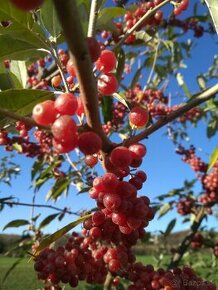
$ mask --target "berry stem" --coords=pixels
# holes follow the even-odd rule
[[[76,2],[72,0],[54,0],[54,2],[60,22],[62,25],[65,37],[67,42],[69,46],[70,54],[72,60],[75,66],[80,87],[81,97],[84,107],[85,113],[89,127],[96,133],[97,133],[102,140],[103,144],[103,151],[108,152],[111,147],[111,143],[103,131],[101,123],[99,110],[98,107],[98,95],[96,83],[92,70],[92,65],[88,50],[87,44],[85,40],[82,28],[80,21],[79,12],[76,5]]]
[[[198,106],[203,103],[212,98],[218,93],[218,83],[213,86],[198,94],[192,96],[191,100],[187,103],[183,105],[179,108],[173,112],[165,116],[152,125],[151,125],[139,134],[133,137],[129,138],[124,142],[125,146],[128,146],[141,140],[145,139],[150,135],[167,124],[171,122],[180,116],[187,112],[193,108]]]
[[[112,286],[113,277],[111,273],[109,271],[108,273],[105,281],[103,290],[110,290]]]
[[[91,6],[89,18],[89,23],[87,36],[90,37],[94,37],[95,35],[95,28],[97,20],[98,14],[98,0],[92,0],[91,2]]]
[[[136,23],[131,29],[127,30],[127,31],[121,39],[114,47],[114,49],[115,49],[123,44],[128,37],[141,26],[141,24],[151,17],[153,15],[162,7],[170,2],[172,0],[164,0],[164,1],[160,3],[160,4],[156,6],[152,9],[145,13],[142,18],[141,17],[137,23],[136,21]]]

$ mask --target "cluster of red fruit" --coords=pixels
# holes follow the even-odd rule
[[[193,238],[191,244],[192,249],[198,249],[202,247],[203,243],[203,238],[202,234],[198,233],[196,233]]]
[[[193,212],[193,210],[196,204],[196,200],[190,196],[186,196],[188,197],[185,197],[179,200],[179,202],[177,204],[177,212],[182,215],[187,215]]]
[[[202,185],[202,187],[205,191],[201,196],[199,199],[200,202],[206,206],[218,202],[218,162],[214,163],[213,170],[209,173],[207,173],[208,165],[198,157],[197,157],[195,153],[195,149],[192,145],[190,149],[185,149],[184,147],[180,146],[179,146],[176,151],[179,154],[183,155],[183,156],[182,160],[190,165],[193,170],[198,173],[200,173],[199,177],[201,181]]]
[[[215,284],[205,281],[198,277],[194,271],[194,270],[189,267],[185,267],[181,269],[179,267],[169,271],[166,271],[161,268],[157,270],[154,270],[153,266],[149,265],[145,266],[140,263],[135,263],[128,271],[128,279],[133,283],[126,289],[131,290],[154,290],[152,289],[160,290],[164,289],[165,290],[174,290],[178,289],[183,290],[191,290],[195,289],[202,290],[216,290]]]
[[[102,217],[100,225],[104,223],[105,218],[111,218],[114,224],[118,225],[120,232],[127,235],[138,229],[142,229],[147,226],[149,222],[154,216],[153,210],[149,206],[150,200],[146,197],[137,197],[137,190],[136,186],[140,185],[142,188],[142,182],[146,180],[146,175],[141,171],[137,171],[135,177],[131,178],[129,182],[125,181],[119,181],[116,176],[112,173],[107,173],[101,177],[96,177],[93,182],[93,187],[90,193],[90,197],[96,199],[98,208],[100,208],[100,212],[97,214]]]

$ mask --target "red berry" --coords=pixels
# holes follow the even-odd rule
[[[82,152],[86,155],[91,155],[99,152],[100,149],[101,151],[102,146],[102,142],[101,138],[95,133],[90,131],[88,132],[80,133],[78,141],[78,146],[81,152]]]
[[[54,148],[57,153],[67,153],[71,151],[76,147],[78,142],[78,138],[77,135],[72,135],[70,140],[66,143],[62,143],[57,140],[56,141],[53,137],[52,143]]]
[[[118,83],[116,78],[113,74],[109,73],[107,74],[101,75],[98,80],[98,88],[99,92],[103,95],[111,95],[117,91],[118,87]]]
[[[77,100],[78,106],[76,112],[76,113],[79,117],[83,116],[81,115],[85,113],[84,110],[84,106],[81,99],[82,98],[78,98]]]
[[[69,59],[66,66],[66,69],[69,75],[71,75],[74,79],[76,76],[76,72],[75,68],[71,59]]]
[[[130,125],[135,127],[138,128],[145,127],[148,122],[149,118],[149,114],[147,110],[140,107],[135,107],[130,111],[129,115],[129,119]]]
[[[93,167],[98,163],[98,159],[97,156],[89,155],[88,154],[85,158],[85,162],[88,166],[92,168]]]
[[[147,151],[146,147],[143,144],[139,143],[135,143],[131,145],[130,144],[129,148],[128,148],[131,154],[132,158],[137,160],[141,159],[146,155]]]
[[[87,37],[87,43],[90,55],[92,62],[98,61],[96,60],[99,58],[101,51],[100,46],[97,40],[93,37]]]
[[[62,81],[62,79],[60,75],[56,75],[58,76],[54,76],[51,81],[52,86],[56,88],[57,87],[59,87]]]
[[[95,226],[97,226],[103,224],[105,220],[105,216],[103,212],[99,211],[96,211],[92,216],[92,221]]]
[[[108,50],[103,50],[101,53],[101,54],[96,63],[96,68],[104,73],[106,73],[110,72],[115,69],[116,65],[116,56],[112,51]]]
[[[111,151],[110,160],[114,166],[121,167],[121,168],[129,166],[131,164],[132,158],[131,153],[128,148],[127,148],[123,146],[119,146],[115,148]]]
[[[40,125],[48,125],[52,124],[55,120],[57,115],[57,112],[54,106],[54,101],[48,100],[38,104],[34,107],[32,112],[32,116],[36,123]]]
[[[114,259],[110,260],[110,261],[108,265],[109,270],[112,272],[116,272],[120,269],[121,265],[119,260],[115,259]]]
[[[116,209],[118,209],[121,203],[121,199],[119,195],[117,194],[113,194],[107,193],[109,194],[105,194],[103,199],[103,203],[105,207],[109,210],[114,211]]]
[[[53,124],[51,128],[52,133],[55,139],[56,139],[60,142],[65,143],[67,143],[67,141],[71,140],[73,135],[75,135],[77,131],[77,127],[75,121],[68,115],[62,115],[64,116],[60,116]]]
[[[75,114],[76,111],[78,106],[77,99],[73,94],[69,93],[66,93],[59,95],[57,99],[55,101],[54,105],[56,110],[62,115],[71,115]]]
[[[44,1],[45,0],[10,0],[10,2],[14,4],[17,8],[28,11],[30,10],[34,10],[38,8]]]

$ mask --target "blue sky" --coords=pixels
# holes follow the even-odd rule
[[[148,174],[148,179],[140,193],[142,195],[147,195],[153,202],[157,195],[166,193],[173,188],[178,188],[182,186],[185,179],[190,180],[194,178],[194,173],[189,166],[180,161],[180,156],[174,153],[175,148],[171,141],[164,136],[166,127],[151,135],[144,143],[147,147],[148,151],[147,155],[144,160],[142,168]],[[217,43],[218,39],[216,35],[213,36],[207,35],[198,41],[198,45],[193,51],[192,59],[185,60],[188,68],[183,71],[184,78],[191,92],[198,92],[198,86],[196,80],[196,75],[205,72],[212,62],[214,55],[217,54]],[[32,202],[33,191],[30,187],[31,182],[30,175],[32,160],[19,155],[13,160],[22,166],[21,176],[14,180],[12,188],[8,187],[0,183],[0,197],[12,195],[17,197],[20,202]],[[195,144],[198,152],[206,162],[207,162],[212,151],[217,145],[217,135],[209,141],[206,137],[206,125],[202,121],[196,129],[189,128],[190,140],[186,145]],[[76,189],[72,186],[68,197],[58,200],[55,205],[59,207],[70,207],[72,211],[76,211],[82,208],[89,209],[96,205],[86,194],[76,195]],[[6,207],[4,211],[0,212],[1,217],[0,232],[6,223],[14,219],[29,219],[31,212],[31,208],[19,207],[10,208]],[[150,224],[147,230],[154,232],[165,229],[168,223],[174,216],[175,211],[166,216],[160,220],[154,219]],[[66,215],[61,223],[55,221],[46,228],[46,232],[52,232],[65,225],[77,217]],[[36,203],[44,203],[46,194],[49,189],[50,185],[49,183],[37,193]],[[181,96],[177,99],[183,101],[183,91],[175,86],[175,80],[169,89],[176,95]],[[36,213],[41,213],[39,221],[47,215],[55,212],[47,209],[36,209]],[[178,221],[175,227],[175,231],[189,228],[190,224],[181,224],[178,217]],[[209,217],[208,222],[209,227],[213,227],[217,226],[217,221],[214,217]],[[24,227],[16,229],[7,229],[4,233],[21,233]],[[0,146],[0,156],[8,155],[4,151]],[[191,37],[192,33],[187,36]]]

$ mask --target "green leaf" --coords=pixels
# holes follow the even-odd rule
[[[35,177],[37,174],[38,173],[41,171],[44,161],[40,159],[37,159],[34,163],[31,170],[31,180],[33,181]]]
[[[72,229],[78,225],[83,222],[87,219],[91,217],[91,214],[87,214],[89,215],[86,215],[73,222],[70,223],[64,227],[52,234],[43,239],[40,244],[37,250],[34,254],[34,255],[38,255],[41,251],[60,238]]]
[[[207,172],[208,171],[214,166],[218,159],[218,147],[216,147],[213,151],[211,155],[210,156],[208,167],[208,168]]]
[[[117,17],[122,16],[126,13],[125,9],[120,7],[112,7],[108,8],[105,8],[101,10],[98,16],[96,27],[96,29],[102,30],[106,30],[114,32],[116,32],[116,27],[113,22],[113,19]]]
[[[12,60],[10,64],[10,71],[16,76],[20,83],[22,88],[25,88],[26,86],[27,78],[28,78],[26,66],[26,62],[24,61],[18,61]]]
[[[57,180],[54,185],[48,193],[46,197],[47,200],[52,199],[56,201],[59,196],[64,192],[66,192],[67,193],[69,189],[69,186],[71,182],[70,178],[63,177],[58,179]]]
[[[52,99],[54,93],[47,91],[27,89],[17,89],[15,90],[8,90],[1,92],[0,93],[0,107],[16,113],[22,116],[26,116],[32,113],[32,110],[35,105],[45,100]],[[8,124],[9,123],[5,117],[0,115],[0,125],[7,123]]]
[[[184,83],[183,75],[182,77],[181,73],[177,73],[176,78],[179,86],[181,86],[185,94],[189,99],[190,97],[191,99],[192,95],[189,90],[185,82]]]
[[[4,276],[2,280],[2,285],[4,283],[9,275],[16,267],[24,258],[25,257],[22,257],[20,258],[12,264],[12,265],[7,271]]]
[[[57,214],[53,214],[46,217],[40,224],[38,228],[41,229],[45,227],[56,218],[59,214],[58,212]]]
[[[35,46],[29,42],[24,40],[15,39],[9,35],[0,35],[0,44],[1,42],[0,51],[0,61],[2,61],[6,59],[15,60],[30,60],[35,58],[44,57],[47,53],[48,55],[48,51],[41,50],[41,48],[37,46]]]
[[[22,86],[18,78],[12,73],[8,71],[5,71],[5,73],[0,73],[0,90],[4,91],[12,88],[16,88],[18,89],[22,88]]]
[[[120,83],[123,73],[125,66],[125,53],[123,49],[119,49],[115,51],[117,59],[116,76],[116,77],[118,81],[118,83]]]
[[[206,78],[202,75],[200,75],[197,77],[197,81],[199,86],[201,90],[205,90],[206,88]]]
[[[113,97],[116,99],[129,109],[129,106],[124,96],[125,95],[117,94],[119,93],[115,93],[114,92]]]
[[[135,33],[135,35],[136,39],[141,40],[146,43],[150,41],[152,38],[149,34],[144,31],[139,31]]]
[[[172,231],[175,226],[176,222],[176,219],[174,219],[170,221],[168,225],[164,234],[165,237],[169,235]]]
[[[214,119],[211,119],[208,124],[207,131],[207,137],[210,138],[214,136],[218,130],[218,120]]]
[[[28,47],[32,44],[32,47],[40,49],[40,48],[49,49],[49,47],[43,38],[43,33],[39,25],[35,23],[31,13],[22,11],[22,10],[16,8],[10,1],[6,0],[1,0],[0,11],[0,21],[8,20],[12,23],[7,27],[0,26],[0,35],[5,35],[9,37],[12,41],[8,47],[9,50],[18,41],[22,41],[26,43]],[[1,45],[5,45],[4,44],[1,40]],[[36,55],[34,58],[38,56]]]
[[[171,208],[172,208],[170,203],[167,203],[165,204],[161,207],[159,211],[159,215],[158,219],[159,219],[171,210]]]
[[[111,96],[105,96],[103,97],[102,98],[102,111],[104,119],[104,123],[108,123],[107,122],[112,120],[112,110],[113,100]]]
[[[212,18],[215,29],[218,35],[218,4],[217,0],[205,0],[206,3],[208,7],[210,14]]]
[[[28,220],[18,219],[19,220],[14,220],[10,222],[4,226],[3,231],[8,228],[13,227],[18,227],[26,225],[29,225],[29,221]]]
[[[45,27],[49,33],[50,33],[53,38],[53,41],[57,42],[56,41],[62,30],[61,26],[58,19],[54,5],[52,0],[46,0],[40,10],[41,18]]]
[[[13,145],[12,145],[14,150],[18,152],[19,153],[20,153],[24,150],[22,150],[22,146],[18,143],[13,143]]]

